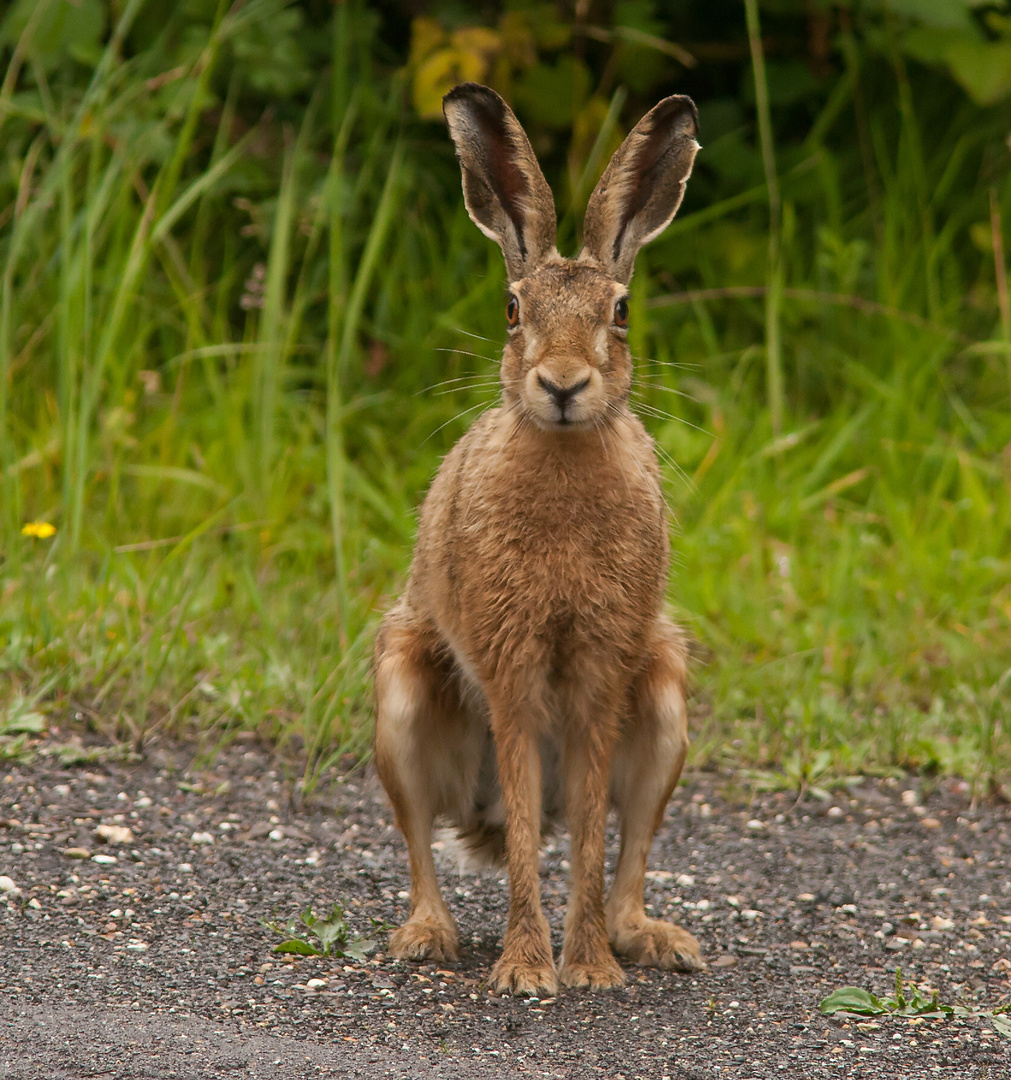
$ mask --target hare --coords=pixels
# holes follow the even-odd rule
[[[561,258],[555,247],[556,215],[551,193],[523,129],[506,103],[490,88],[468,82],[446,94],[443,110],[461,163],[465,206],[476,225],[502,248],[509,280],[508,337],[501,364],[502,404],[484,413],[445,458],[422,506],[409,583],[380,626],[375,649],[377,769],[409,848],[411,917],[390,936],[390,954],[445,962],[458,956],[458,932],[437,883],[431,848],[432,822],[441,817],[476,851],[506,859],[511,887],[503,950],[490,976],[495,992],[544,996],[564,985],[610,988],[625,981],[614,952],[638,964],[687,971],[705,967],[697,940],[678,926],[645,916],[643,890],[647,854],[687,755],[686,650],[682,634],[662,613],[670,549],[654,444],[628,406],[632,374],[626,297],[636,252],[670,223],[682,199],[697,149],[697,110],[687,96],[668,96],[645,116],[617,150],[588,202],[583,249],[575,259]],[[564,813],[571,833],[571,888],[557,973],[538,889],[541,833]],[[604,897],[605,822],[611,804],[620,818],[621,846],[613,884]]]

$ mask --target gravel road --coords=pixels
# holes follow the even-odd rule
[[[461,871],[451,844],[437,845],[446,895],[462,932],[463,960],[444,969],[392,961],[382,953],[386,931],[368,960],[284,958],[270,950],[280,937],[263,923],[341,902],[357,933],[407,917],[405,848],[374,776],[348,773],[295,812],[282,767],[254,744],[243,743],[223,754],[211,770],[193,770],[186,748],[155,749],[143,764],[63,767],[46,756],[0,768],[0,912],[0,1078],[390,1077],[606,1077],[610,1080],[766,1080],[770,1077],[1007,1080],[1011,1075],[1011,1043],[987,1020],[826,1019],[817,1004],[831,989],[854,983],[881,995],[892,988],[895,968],[943,997],[993,1009],[1011,996],[1011,816],[1003,803],[971,804],[965,783],[865,780],[822,798],[791,793],[753,794],[727,776],[694,773],[680,784],[654,846],[647,896],[653,913],[677,919],[699,937],[711,967],[691,977],[628,967],[626,987],[606,993],[567,990],[551,1000],[497,998],[483,984],[499,948],[508,897],[504,877],[493,871]],[[566,838],[560,835],[545,852],[541,883],[557,949],[565,894]]]

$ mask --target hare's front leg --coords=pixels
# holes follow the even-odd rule
[[[483,737],[460,700],[458,678],[431,625],[413,618],[402,601],[385,618],[376,640],[376,768],[394,808],[396,822],[407,841],[411,880],[411,913],[408,921],[391,935],[389,950],[394,957],[446,961],[458,957],[458,933],[453,919],[440,893],[431,850],[432,825],[435,815],[469,805],[476,780]]]
[[[631,715],[618,747],[611,778],[611,796],[620,817],[621,847],[615,877],[606,904],[607,932],[614,951],[641,965],[684,971],[701,970],[705,965],[697,939],[674,923],[648,918],[644,908],[644,876],[650,847],[684,763],[688,745],[685,701],[686,657],[682,635],[665,618],[658,621],[651,659],[633,687]]]
[[[565,775],[566,809],[570,835],[570,896],[566,915],[564,940],[559,977],[565,985],[573,987],[609,988],[624,983],[625,977],[609,946],[604,910],[603,881],[609,774],[617,733],[618,698],[610,702],[601,702],[598,695],[589,696],[584,690],[574,693],[575,705],[565,737]]]
[[[494,992],[530,995],[551,995],[557,991],[557,979],[552,958],[549,929],[540,903],[539,860],[541,805],[541,766],[540,751],[530,713],[497,695],[489,694],[499,777],[505,808],[506,853],[510,885],[509,913],[502,953],[491,974],[491,985]]]

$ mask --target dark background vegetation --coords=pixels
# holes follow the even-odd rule
[[[505,280],[499,253],[467,220],[439,100],[455,82],[475,78],[501,90],[527,127],[558,200],[562,252],[575,252],[584,200],[623,134],[662,95],[688,92],[700,106],[702,150],[679,219],[640,256],[633,287],[631,340],[640,365],[636,400],[664,459],[676,554],[670,600],[696,638],[695,761],[749,767],[761,783],[794,785],[896,767],[961,773],[986,786],[1006,777],[1011,643],[1011,327],[1005,261],[1011,205],[1011,13],[1005,3],[941,0],[498,3],[335,3],[17,0],[0,21],[0,737],[4,754],[31,754],[44,731],[73,758],[83,731],[137,746],[155,732],[196,733],[209,750],[246,728],[281,743],[311,783],[342,753],[364,750],[369,732],[368,656],[376,618],[404,578],[417,504],[443,453],[494,395]]]

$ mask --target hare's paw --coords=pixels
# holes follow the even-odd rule
[[[695,937],[677,925],[663,921],[644,918],[618,927],[611,937],[611,944],[617,953],[640,965],[687,972],[702,970],[706,967],[699,943]]]
[[[539,962],[532,962],[524,960],[510,960],[504,954],[493,968],[490,978],[490,987],[494,993],[528,996],[552,996],[557,992],[558,981],[553,964],[550,960]]]
[[[623,985],[625,981],[625,974],[608,948],[607,954],[588,962],[570,961],[563,960],[559,973],[559,979],[566,986],[573,988],[607,989]]]
[[[456,960],[458,956],[458,937],[456,929],[452,922],[447,923],[431,919],[418,919],[412,918],[390,936],[389,953],[396,958],[420,961],[428,959],[443,962]]]

